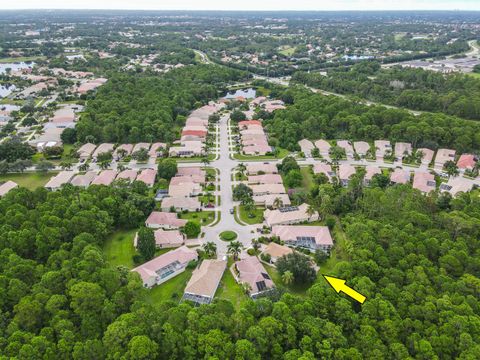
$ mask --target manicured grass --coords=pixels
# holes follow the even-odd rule
[[[466,74],[468,75],[475,78],[480,78],[480,73],[472,72]]]
[[[256,156],[246,155],[240,154],[238,153],[234,154],[234,158],[238,160],[252,161],[257,160],[268,160],[281,159],[289,155],[291,153],[287,150],[282,148],[278,148],[278,152],[277,156],[268,155]]]
[[[106,240],[103,250],[105,255],[106,260],[114,267],[122,265],[132,269],[134,266],[132,257],[135,253],[135,249],[133,243],[134,236],[137,230],[135,229],[133,230],[121,230],[114,233]]]
[[[230,259],[227,267],[220,282],[219,286],[215,295],[215,298],[220,299],[224,299],[228,300],[233,304],[236,309],[240,308],[249,298],[244,292],[240,285],[236,282],[233,276],[230,271],[230,266],[232,265],[233,261]]]
[[[312,171],[311,173],[311,169],[308,165],[308,167],[301,167],[300,172],[301,170],[302,178],[302,185],[307,191],[312,189],[314,185],[314,181]]]
[[[243,205],[239,205],[239,210],[240,220],[246,223],[251,225],[254,224],[258,224],[263,222],[263,216],[264,208],[256,208],[254,212],[252,213],[255,217],[249,217],[248,214]]]
[[[12,63],[29,62],[34,61],[47,59],[46,58],[45,56],[33,56],[31,57],[16,57],[0,58],[0,63]]]
[[[196,156],[198,157],[169,157],[173,159],[174,159],[178,162],[201,162],[204,157],[200,157]],[[211,161],[214,160],[216,155],[214,154],[209,154],[207,157],[207,159]]]
[[[169,300],[178,301],[182,298],[184,290],[188,281],[190,278],[193,270],[187,268],[185,271],[171,279],[167,281],[148,290],[146,301],[152,304],[157,304]]]
[[[326,263],[320,266],[320,274],[333,274],[333,271],[338,262],[345,261],[349,261],[350,256],[348,254],[346,249],[348,241],[340,223],[337,218],[337,223],[333,229],[332,235],[334,242],[334,246]]]
[[[204,226],[209,224],[212,223],[215,217],[215,212],[213,211],[202,211],[198,212],[192,212],[184,213],[180,214],[180,218],[183,219],[196,222],[200,225]],[[206,219],[205,221],[202,219]]]
[[[0,175],[0,182],[4,182],[10,180],[16,182],[20,186],[24,187],[30,190],[34,190],[39,187],[43,187],[50,179],[52,177],[58,173],[56,172],[49,172],[45,173],[33,172],[27,173],[16,173],[6,174]]]
[[[305,296],[307,290],[314,284],[308,285],[302,285],[292,284],[288,286],[283,283],[282,279],[280,274],[274,266],[270,266],[263,263],[263,265],[267,271],[272,280],[276,285],[276,286],[280,286],[284,288],[289,292],[300,296]],[[317,279],[318,281],[318,276],[322,277],[318,274]]]
[[[284,45],[286,46],[282,46],[280,50],[278,52],[283,55],[285,56],[289,56],[293,55],[296,49],[296,47],[292,47],[289,45]]]
[[[220,233],[220,238],[225,241],[232,241],[236,239],[238,235],[237,234],[236,232],[227,230]]]

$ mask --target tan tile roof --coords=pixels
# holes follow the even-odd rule
[[[211,260],[207,259],[202,261],[201,265],[193,271],[192,275],[184,291],[186,293],[208,297],[213,298],[226,268],[227,262],[222,260]]]

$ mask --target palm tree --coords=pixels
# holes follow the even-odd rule
[[[283,202],[281,198],[280,197],[276,197],[273,202],[273,207],[275,208],[279,208],[283,207]]]
[[[216,255],[217,247],[215,243],[213,242],[208,242],[203,245],[203,249],[209,258],[212,257],[214,257]]]
[[[211,191],[207,190],[206,193],[207,203],[210,204],[212,194]]]
[[[306,211],[306,212],[310,219],[316,212],[315,208],[311,205],[308,205],[308,207]]]
[[[260,243],[258,239],[254,239],[251,241],[252,247],[255,251],[258,251],[260,248]]]
[[[294,278],[294,276],[292,272],[288,270],[286,271],[285,271],[281,277],[283,282],[285,285],[289,285],[293,282]]]
[[[64,161],[60,163],[60,167],[64,170],[70,170],[73,164],[72,162],[67,160],[68,161]]]
[[[208,157],[203,157],[201,160],[201,161],[204,165],[206,168],[210,163],[210,159],[209,161]]]
[[[99,163],[100,168],[104,170],[108,168],[110,165],[110,161],[106,160],[101,162],[100,161],[100,165]]]
[[[78,167],[79,171],[87,171],[89,168],[90,167],[88,163],[84,163],[82,164]]]
[[[248,198],[247,200],[246,198],[243,204],[245,211],[247,211],[249,217],[253,217],[253,212],[255,211],[256,207],[254,202],[252,198]]]
[[[244,163],[240,163],[237,167],[238,171],[240,174],[243,179],[243,177],[244,176],[246,169],[246,165]]]
[[[239,255],[244,247],[243,246],[239,241],[233,241],[227,245],[227,253],[233,256],[234,260],[237,260]]]
[[[455,176],[459,174],[458,168],[455,162],[450,160],[451,161],[447,161],[444,165],[444,169],[449,176]]]
[[[247,294],[251,291],[251,287],[250,284],[246,283],[247,282],[242,282],[241,285],[243,291]]]

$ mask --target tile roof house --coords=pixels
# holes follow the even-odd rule
[[[264,249],[261,253],[270,255],[272,264],[273,263],[275,263],[280,257],[293,253],[292,249],[286,246],[281,245],[274,242],[270,242]]]
[[[114,154],[114,158],[117,160],[121,159],[120,153],[123,151],[125,152],[125,156],[127,156],[131,154],[133,149],[134,144],[120,144],[115,150]]]
[[[183,234],[178,230],[169,230],[167,231],[162,229],[158,229],[154,231],[155,244],[157,248],[173,248],[182,246],[184,244],[185,238]],[[138,233],[136,233],[134,240],[134,246],[136,249],[138,241]]]
[[[185,197],[196,196],[202,193],[202,188],[200,184],[196,183],[189,181],[191,182],[183,182],[179,184],[170,184],[168,193],[170,197]]]
[[[443,192],[448,192],[453,196],[455,196],[460,193],[465,193],[471,191],[473,187],[473,182],[470,180],[460,176],[456,176],[458,177],[450,177],[447,183],[442,183],[440,186],[440,191]]]
[[[369,185],[373,177],[374,176],[382,173],[380,169],[378,167],[374,166],[366,166],[365,170],[366,170],[365,176],[364,179],[364,183],[367,187]]]
[[[153,187],[156,178],[157,170],[151,169],[143,169],[138,175],[136,179],[137,181],[141,181],[145,183],[148,187]]]
[[[191,301],[199,305],[202,304],[207,304],[211,303],[219,285],[228,262],[221,260],[207,259],[202,261],[199,267],[194,270],[190,279],[185,288],[183,298],[185,300]]]
[[[184,157],[199,156],[203,154],[204,152],[203,148],[203,144],[201,141],[197,141],[191,140],[193,141],[183,141],[181,145],[181,146],[170,147],[169,151],[169,155],[173,157]]]
[[[148,227],[153,228],[176,229],[185,226],[188,220],[179,219],[176,213],[165,212],[153,211],[146,220],[145,225]]]
[[[0,185],[0,197],[1,197],[5,196],[8,192],[17,187],[18,187],[18,184],[14,182],[9,180],[4,183]]]
[[[301,150],[305,155],[305,157],[311,157],[311,152],[315,147],[315,146],[310,140],[306,139],[303,139],[298,142],[298,143],[301,149]]]
[[[156,285],[158,285],[178,275],[184,271],[190,261],[197,260],[198,256],[197,252],[185,246],[182,246],[174,250],[170,251],[151,260],[131,270],[133,272],[137,272],[140,276],[143,282],[144,287],[150,288]]]
[[[46,183],[44,187],[47,189],[52,190],[57,190],[63,185],[67,183],[72,179],[75,174],[73,171],[62,171],[53,177]]]
[[[420,148],[416,150],[418,151],[416,152],[421,152],[422,154],[421,164],[427,165],[431,163],[433,159],[434,155],[434,151],[430,149],[426,148]]]
[[[365,157],[370,148],[370,144],[368,142],[362,141],[357,141],[353,143],[353,146],[357,155],[362,156],[360,157]]]
[[[258,185],[253,185],[249,186],[252,190],[254,196],[272,194],[285,194],[285,187],[281,184],[260,184]]]
[[[159,142],[157,142],[152,144],[150,149],[149,152],[149,156],[151,157],[155,157],[162,156],[163,154],[163,150],[167,148],[167,144]]]
[[[198,175],[203,177],[204,179],[206,175],[206,172],[199,167],[187,166],[189,167],[178,167],[177,172],[177,176],[187,176]]]
[[[426,193],[427,194],[432,191],[436,191],[436,184],[434,175],[427,172],[416,172],[414,175],[413,186],[412,184],[413,188],[420,190],[422,193]]]
[[[272,163],[250,163],[246,165],[248,175],[255,175],[260,173],[269,174],[277,174],[278,170],[276,164]]]
[[[91,185],[105,185],[107,186],[111,184],[115,179],[117,175],[118,174],[116,170],[102,170],[99,175],[95,177],[96,178],[92,181]]]
[[[166,197],[162,199],[161,210],[167,212],[173,208],[177,211],[182,211],[186,210],[191,211],[195,211],[202,208],[200,201],[199,202],[198,198],[192,197],[185,197],[182,196],[178,197]]]
[[[348,140],[337,140],[337,146],[344,149],[346,154],[348,157],[352,157],[354,154],[354,150],[351,144]]]
[[[273,282],[265,269],[256,256],[250,256],[242,260],[238,261],[234,264],[236,272],[235,276],[238,283],[246,283],[249,288],[249,294],[252,299],[255,299],[272,290],[275,286]]]
[[[96,162],[98,157],[100,154],[112,152],[113,153],[114,148],[114,144],[108,143],[102,143],[96,148],[92,155],[92,159]]]
[[[379,160],[383,161],[384,157],[388,154],[392,154],[392,147],[390,141],[384,140],[375,140],[374,143],[375,148],[376,152],[375,152],[377,160]]]
[[[271,146],[263,144],[255,144],[257,145],[245,146],[244,146],[242,150],[244,154],[249,155],[257,155],[262,156],[267,154],[268,153],[273,151]]]
[[[263,195],[259,195],[253,196],[253,199],[256,206],[258,206],[271,207],[276,208],[277,199],[279,199],[279,207],[283,207],[288,206],[291,204],[289,197],[287,194],[267,194]]]
[[[319,215],[316,211],[311,215],[308,214],[309,205],[304,203],[299,206],[294,206],[281,208],[273,210],[267,209],[264,212],[265,223],[271,227],[275,225],[286,225],[315,221],[319,219]]]
[[[356,173],[356,169],[352,166],[348,164],[340,164],[338,168],[338,177],[342,186],[347,186],[351,177],[352,176]]]
[[[137,170],[130,169],[126,169],[126,170],[121,171],[117,176],[116,180],[120,180],[122,179],[132,182],[136,179],[137,175]]]
[[[147,150],[147,152],[148,152],[150,148],[150,144],[148,143],[141,143],[143,142],[135,144],[132,150],[132,153],[135,153],[143,149]]]
[[[475,155],[469,154],[462,154],[457,162],[457,166],[460,171],[463,172],[466,170],[473,170],[477,162],[477,157],[476,159]]]
[[[455,159],[455,150],[442,148],[437,150],[437,153],[435,158],[434,165],[437,170],[443,170],[443,167],[447,161],[454,161]]]
[[[198,175],[184,176],[178,175],[170,179],[170,185],[176,185],[184,183],[189,183],[191,182],[201,184],[205,184],[206,181],[205,176]]]
[[[331,182],[333,177],[337,176],[336,175],[334,171],[332,169],[330,165],[322,163],[318,163],[318,162],[313,165],[313,173],[317,175],[318,174],[323,174],[328,177],[329,182]]]
[[[404,159],[402,158],[406,155],[411,155],[412,153],[412,147],[411,143],[399,142],[398,141],[395,145],[395,158],[399,160]]]
[[[77,150],[77,154],[79,155],[80,160],[84,160],[83,161],[89,158],[95,150],[96,149],[96,145],[91,143],[87,143],[83,145]]]
[[[320,139],[320,140],[315,141],[315,145],[319,150],[320,154],[324,156],[329,154],[329,151],[331,147],[331,145],[325,140]]]
[[[74,177],[70,182],[72,185],[85,188],[89,186],[92,181],[94,180],[97,175],[97,171],[89,171],[84,174],[79,174]]]
[[[247,127],[254,125],[262,127],[262,122],[258,120],[248,120],[246,121],[242,121],[238,122],[238,126],[240,129],[244,129],[249,128]]]
[[[410,180],[411,175],[409,171],[403,169],[397,168],[391,173],[390,177],[390,181],[395,184],[405,184],[409,182]]]
[[[328,226],[290,226],[281,225],[272,227],[272,234],[278,237],[287,244],[289,245],[307,248],[314,250],[319,249],[328,253],[333,246],[333,241]]]
[[[248,183],[251,184],[283,184],[283,180],[280,174],[265,174],[263,175],[256,175],[248,176]]]

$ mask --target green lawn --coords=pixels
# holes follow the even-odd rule
[[[34,172],[30,173],[16,173],[6,174],[0,175],[0,182],[4,182],[10,180],[16,182],[20,186],[24,187],[30,190],[34,190],[39,187],[43,187],[50,179],[52,177],[58,173],[56,172],[51,172],[43,173]]]
[[[284,288],[289,292],[293,294],[301,296],[305,296],[306,295],[306,291],[312,286],[310,285],[297,285],[293,284],[288,286],[285,285],[282,280],[280,275],[275,267],[264,264],[261,264],[264,266],[272,280],[278,288],[278,286],[280,286]],[[320,274],[318,274],[317,279],[318,282],[318,276],[321,278]]]
[[[293,55],[296,49],[296,47],[293,47],[289,45],[283,45],[278,52],[283,55],[285,56],[289,56]]]
[[[237,233],[233,231],[228,230],[220,233],[220,238],[225,241],[232,241],[236,239],[238,235],[237,234]]]
[[[121,265],[125,266],[129,268],[133,268],[134,266],[132,258],[135,253],[135,249],[133,243],[134,236],[137,230],[136,229],[127,231],[121,230],[114,233],[106,240],[103,250],[105,255],[106,260],[114,267]]]
[[[466,74],[468,75],[475,78],[479,79],[480,77],[480,73],[472,72]]]
[[[17,57],[11,58],[13,57],[4,58],[0,58],[0,63],[12,63],[29,62],[46,59],[46,57],[44,56],[34,56],[30,57]]]
[[[159,303],[170,300],[176,301],[180,301],[187,283],[191,276],[193,270],[187,268],[185,271],[171,279],[163,283],[152,288],[147,291],[147,296],[146,300],[152,304]]]
[[[251,225],[254,224],[258,224],[263,222],[263,213],[265,209],[263,208],[258,208],[253,212],[254,216],[255,217],[249,217],[247,212],[245,210],[243,205],[239,205],[239,212],[240,220],[246,223]]]
[[[244,292],[240,285],[238,285],[234,278],[229,269],[233,262],[231,259],[229,259],[227,268],[224,273],[214,298],[230,300],[236,309],[240,308],[249,298]]]
[[[202,211],[198,212],[189,212],[184,214],[184,213],[180,214],[180,218],[188,220],[197,222],[200,225],[204,226],[208,225],[213,222],[213,221],[215,217],[215,212],[213,211]],[[207,219],[204,222],[203,219]]]
[[[257,156],[245,155],[237,153],[233,155],[235,159],[240,160],[248,161],[261,160],[268,160],[281,159],[289,155],[291,153],[287,150],[282,148],[278,148],[278,152],[277,156],[267,155]]]
[[[300,172],[301,170],[302,178],[302,187],[307,191],[312,189],[314,185],[314,182],[313,175],[309,166],[305,167],[301,167]]]

